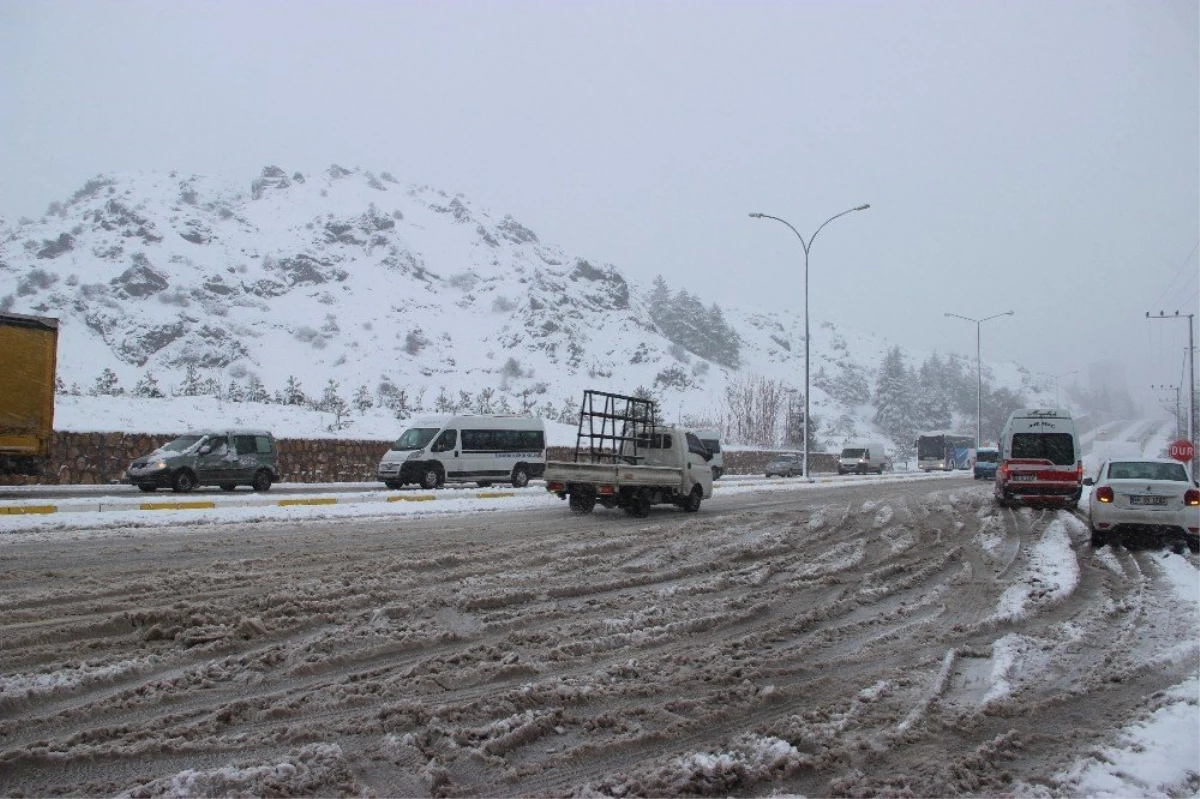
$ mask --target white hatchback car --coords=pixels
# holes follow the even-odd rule
[[[1183,463],[1164,459],[1123,459],[1107,461],[1101,466],[1096,478],[1086,478],[1083,484],[1093,486],[1088,515],[1092,546],[1144,543],[1169,543],[1181,552],[1184,544],[1193,552],[1200,551],[1200,489]]]

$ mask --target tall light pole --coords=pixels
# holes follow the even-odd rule
[[[1055,374],[1039,372],[1037,374],[1051,378],[1054,382],[1054,386],[1056,398],[1056,408],[1060,405],[1058,380],[1061,378],[1078,373],[1078,370],[1073,370],[1068,372],[1060,374]]]
[[[803,435],[803,457],[802,466],[803,476],[807,480],[809,476],[808,462],[809,448],[808,428],[809,424],[810,388],[810,334],[809,311],[809,254],[812,243],[819,232],[833,220],[850,213],[869,209],[869,204],[864,204],[846,210],[831,217],[821,224],[807,240],[788,222],[778,217],[756,212],[748,214],[750,217],[771,219],[786,225],[800,241],[804,254],[805,356],[805,377]]]
[[[1188,424],[1187,436],[1189,441],[1194,444],[1196,440],[1195,434],[1196,430],[1195,415],[1196,401],[1195,388],[1196,384],[1195,367],[1195,357],[1194,328],[1193,324],[1194,314],[1181,315],[1177,310],[1172,318],[1161,311],[1157,315],[1153,316],[1146,311],[1146,319],[1165,319],[1169,318],[1186,319],[1188,323],[1189,342],[1188,349],[1189,383],[1189,409],[1187,418]]]
[[[977,411],[975,444],[977,451],[981,444],[981,393],[982,389],[981,374],[981,364],[980,331],[982,323],[1003,316],[1012,316],[1014,311],[1007,311],[980,319],[945,312],[944,316],[958,318],[975,323],[977,327]]]

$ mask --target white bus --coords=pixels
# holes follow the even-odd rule
[[[507,482],[516,487],[525,487],[531,478],[542,477],[545,465],[545,436],[543,420],[536,417],[509,415],[481,415],[430,418],[418,420],[395,441],[379,463],[378,478],[389,488],[399,488],[408,483],[416,483],[429,490],[449,482],[475,482],[483,488],[497,482]]]

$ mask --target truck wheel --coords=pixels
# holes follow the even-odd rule
[[[255,492],[268,492],[272,485],[272,475],[267,469],[260,469],[255,475],[252,482],[252,487]]]
[[[568,501],[570,509],[572,513],[581,515],[591,513],[594,509],[596,502],[596,497],[594,492],[586,490],[578,490],[570,493]]]
[[[699,511],[703,497],[703,492],[700,486],[696,485],[686,499],[682,505],[684,512],[694,512]]]
[[[527,486],[529,482],[529,474],[528,469],[524,464],[519,464],[513,470],[511,478],[511,483],[514,488],[522,488]]]
[[[422,488],[428,490],[436,488],[440,482],[440,476],[436,467],[431,466],[425,468],[421,475],[419,482]]]
[[[651,506],[650,497],[643,491],[639,491],[630,497],[629,504],[625,505],[625,510],[628,515],[638,518],[644,518],[648,516],[650,511]]]
[[[187,493],[193,490],[196,484],[195,479],[190,471],[182,470],[175,475],[172,484],[172,490],[177,493]]]

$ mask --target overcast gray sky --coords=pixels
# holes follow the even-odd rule
[[[978,318],[1013,309],[1017,315],[983,324],[984,357],[1016,361],[1037,372],[1062,374],[1104,357],[1125,362],[1135,388],[1180,381],[1187,330],[1184,322],[1146,322],[1146,311],[1197,312],[1200,229],[1200,17],[1196,1],[1164,2],[753,2],[355,2],[139,2],[0,0],[0,215],[36,217],[98,173],[150,169],[215,174],[249,183],[267,163],[305,172],[335,163],[394,174],[401,182],[433,185],[520,220],[545,240],[649,282],[656,274],[711,301],[779,309],[803,305],[803,250],[793,233],[775,221],[749,219],[752,210],[784,218],[806,237],[833,214],[866,202],[873,207],[830,223],[810,248],[811,317],[888,335],[905,348],[975,353],[975,324],[943,317],[945,311]]]

